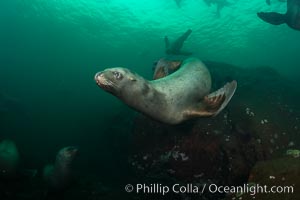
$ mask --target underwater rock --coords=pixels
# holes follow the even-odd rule
[[[163,124],[141,115],[136,118],[129,162],[138,179],[160,182],[175,182],[213,183],[227,185],[240,185],[247,182],[251,170],[257,162],[272,159],[285,154],[287,149],[298,149],[299,133],[298,127],[300,110],[297,100],[300,95],[299,91],[294,85],[271,68],[267,67],[247,68],[242,68],[223,63],[208,61],[204,63],[208,66],[213,78],[213,89],[219,87],[229,80],[235,79],[239,84],[235,97],[225,110],[218,117],[207,119],[198,119],[174,126]],[[217,197],[211,197],[210,199],[217,199]]]
[[[296,158],[284,157],[285,158],[273,159],[275,160],[264,161],[258,162],[252,170],[250,174],[248,182],[255,183],[255,185],[263,186],[267,186],[268,191],[270,191],[272,186],[278,186],[278,192],[275,188],[271,191],[275,191],[277,192],[260,192],[253,195],[246,193],[241,196],[243,200],[253,199],[266,200],[270,199],[275,200],[283,200],[281,199],[289,200],[300,199],[300,193],[298,189],[300,182],[299,175],[300,177],[300,160]]]

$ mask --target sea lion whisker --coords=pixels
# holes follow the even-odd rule
[[[119,85],[118,85],[112,81],[111,80],[107,80],[107,83],[115,88],[120,88]]]
[[[107,79],[105,79],[104,81],[103,79],[103,84],[106,86],[108,86],[118,89],[121,87],[112,81]]]

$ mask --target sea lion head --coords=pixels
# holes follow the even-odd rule
[[[58,153],[56,158],[56,162],[60,163],[60,164],[64,163],[65,164],[70,164],[74,159],[78,153],[78,148],[74,146],[67,146],[69,147],[65,147],[61,149]]]
[[[95,76],[95,80],[98,86],[104,90],[118,97],[123,97],[124,94],[133,93],[131,92],[136,90],[135,89],[133,89],[138,87],[136,83],[138,79],[142,79],[136,74],[125,68],[109,68],[101,72],[98,72]]]

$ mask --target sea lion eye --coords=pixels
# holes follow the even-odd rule
[[[123,78],[123,76],[120,72],[114,71],[113,74],[116,79],[119,80]]]

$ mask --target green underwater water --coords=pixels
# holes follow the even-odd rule
[[[222,9],[220,18],[216,17],[216,5],[209,7],[201,0],[182,0],[179,8],[174,0],[9,0],[0,0],[0,93],[12,100],[13,104],[7,108],[0,108],[0,138],[10,138],[16,141],[22,153],[28,167],[36,168],[53,159],[57,150],[66,145],[79,145],[81,154],[79,160],[84,169],[99,172],[104,176],[118,178],[125,175],[118,168],[125,167],[128,139],[135,113],[114,97],[100,90],[95,83],[94,78],[95,73],[109,67],[123,66],[136,72],[151,80],[153,62],[164,56],[164,36],[168,35],[172,41],[188,29],[193,29],[192,34],[185,43],[183,49],[189,50],[202,60],[210,60],[227,63],[246,68],[261,66],[270,66],[291,80],[297,79],[300,73],[300,61],[299,57],[300,47],[300,32],[292,29],[286,25],[274,26],[261,21],[255,14],[259,11],[276,11],[284,13],[286,9],[286,3],[273,0],[271,6],[266,5],[265,0],[231,0],[231,5]]]

